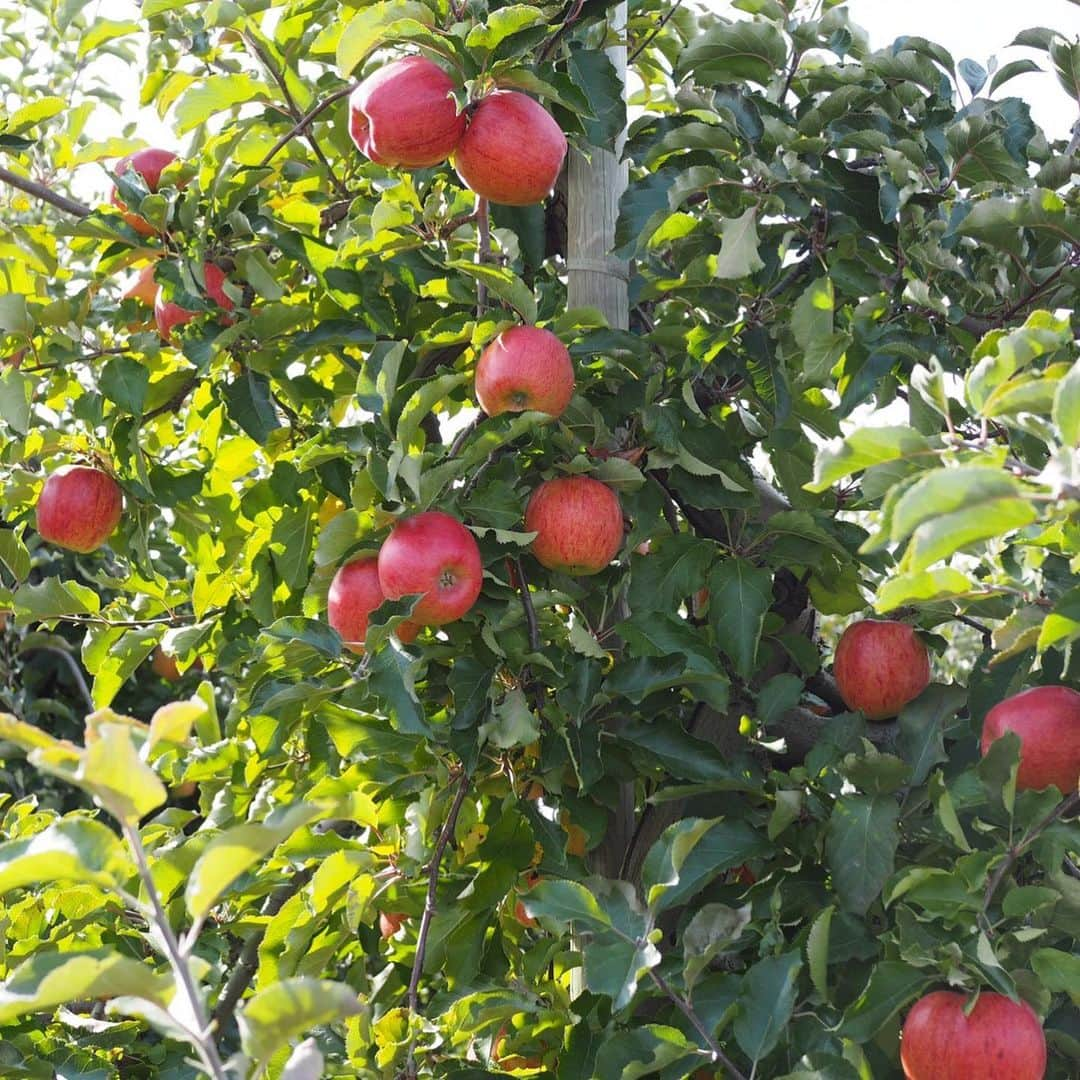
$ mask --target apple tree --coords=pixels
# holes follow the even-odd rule
[[[1014,80],[1037,69],[1055,73],[1067,104],[1080,96],[1080,44],[1049,28],[1022,33],[1026,57],[1001,65],[954,57],[917,31],[876,51],[837,0],[735,0],[715,11],[676,2],[527,4],[477,0],[143,0],[138,20],[115,20],[73,0],[30,0],[0,12],[0,486],[0,671],[0,1073],[5,1077],[551,1077],[924,1078],[946,1052],[977,1076],[1073,1078],[1080,1053],[1080,583],[1080,365],[1072,307],[1080,275],[1079,140],[1037,128]],[[590,186],[559,176],[567,143],[584,175],[614,146],[628,169],[613,234],[604,251],[583,251],[579,201]],[[148,155],[114,81],[125,70],[176,135],[168,153]],[[629,318],[567,284],[581,267],[621,283]]]

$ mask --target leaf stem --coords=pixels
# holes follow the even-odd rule
[[[151,915],[163,941],[171,968],[178,983],[188,1001],[189,1009],[199,1030],[193,1032],[197,1051],[205,1069],[214,1080],[228,1080],[215,1043],[212,1037],[200,993],[169,921],[152,875],[144,846],[136,826],[124,819],[121,826],[136,863],[140,877],[151,904]]]

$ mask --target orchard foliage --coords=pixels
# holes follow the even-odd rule
[[[1016,790],[1017,738],[978,751],[985,712],[1026,685],[1080,685],[1080,370],[1071,305],[1080,276],[1076,143],[1037,128],[1012,79],[1037,67],[1055,72],[1070,100],[1080,86],[1080,46],[1047,28],[1020,35],[1029,58],[986,67],[912,35],[875,52],[840,2],[736,0],[722,14],[650,0],[629,9],[630,108],[604,50],[617,36],[603,2],[501,5],[474,0],[143,0],[138,24],[97,19],[81,0],[32,0],[0,12],[6,59],[38,58],[4,83],[0,173],[61,191],[87,162],[152,229],[143,236],[105,196],[85,214],[5,187],[0,220],[0,463],[4,708],[0,729],[0,1071],[5,1077],[442,1076],[897,1078],[900,1026],[909,1003],[933,989],[990,990],[1029,1002],[1045,1027],[1051,1078],[1073,1077],[1080,1050],[1080,833],[1075,792]],[[348,138],[347,94],[390,58],[417,51],[451,72],[461,108],[498,86],[535,95],[577,146],[611,146],[630,116],[616,255],[632,261],[630,330],[567,303],[565,188],[540,206],[480,208],[449,165],[408,172],[368,162]],[[325,622],[326,593],[342,562],[376,552],[397,517],[431,508],[455,515],[477,538],[485,569],[481,598],[464,617],[404,645],[393,634],[416,598],[383,604],[357,657]],[[938,653],[964,622],[983,640],[967,686],[937,681],[886,724],[843,711],[819,619],[875,612],[910,621]],[[618,493],[628,532],[612,564],[588,578],[548,570],[531,555],[524,506],[542,481],[588,475]],[[566,412],[476,416],[476,359],[502,327],[540,323],[570,347],[577,388]],[[73,462],[105,468],[124,488],[125,513],[107,548],[77,556],[42,542],[33,511],[46,475]],[[104,142],[85,132],[114,96],[97,58],[141,70],[142,98],[175,129],[178,154],[153,193],[115,162],[141,145],[121,120]],[[199,314],[163,341],[145,304],[123,295],[150,260],[162,299]],[[186,672],[175,688],[150,668],[159,646]],[[207,265],[224,272],[230,317],[207,295]]]

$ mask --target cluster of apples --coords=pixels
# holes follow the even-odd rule
[[[1054,784],[1065,796],[1076,791],[1080,780],[1080,693],[1064,686],[1049,685],[1031,688],[1004,699],[988,711],[982,726],[980,749],[984,756],[996,740],[1011,731],[1020,739],[1020,760],[1017,781],[1018,790],[1041,790]],[[930,680],[930,662],[927,648],[908,624],[892,620],[861,620],[850,625],[839,639],[834,658],[834,674],[840,694],[848,708],[862,712],[871,721],[890,719],[923,692]]]
[[[357,147],[373,162],[393,167],[422,168],[437,165],[452,157],[459,178],[476,194],[498,204],[520,206],[535,204],[545,198],[554,186],[567,151],[567,141],[559,125],[542,106],[524,93],[497,88],[461,113],[452,95],[457,87],[449,75],[433,61],[420,56],[407,56],[385,65],[362,81],[350,98],[350,134]]]

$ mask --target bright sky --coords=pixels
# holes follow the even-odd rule
[[[986,66],[991,56],[997,56],[999,66],[1019,57],[1030,57],[1048,68],[1048,57],[1031,49],[1006,47],[1019,30],[1034,26],[1052,27],[1072,37],[1080,36],[1080,0],[937,0],[848,0],[853,19],[869,32],[873,46],[884,47],[903,34],[925,36],[947,47],[957,61],[968,56]],[[1078,114],[1077,104],[1071,102],[1049,71],[1017,77],[998,93],[1024,97],[1031,105],[1034,118],[1053,137],[1065,137]],[[152,144],[179,150],[178,143],[167,122],[163,123],[152,109],[145,109],[139,117],[139,134]],[[101,18],[139,20],[137,0],[96,0],[96,15]],[[93,167],[82,170],[75,187],[85,197],[104,191],[109,184],[102,170]],[[121,120],[108,110],[100,110],[87,129],[94,138],[104,138],[117,132]],[[138,86],[130,71],[117,64],[113,84],[132,103],[138,99]],[[727,0],[703,0],[727,10]]]

